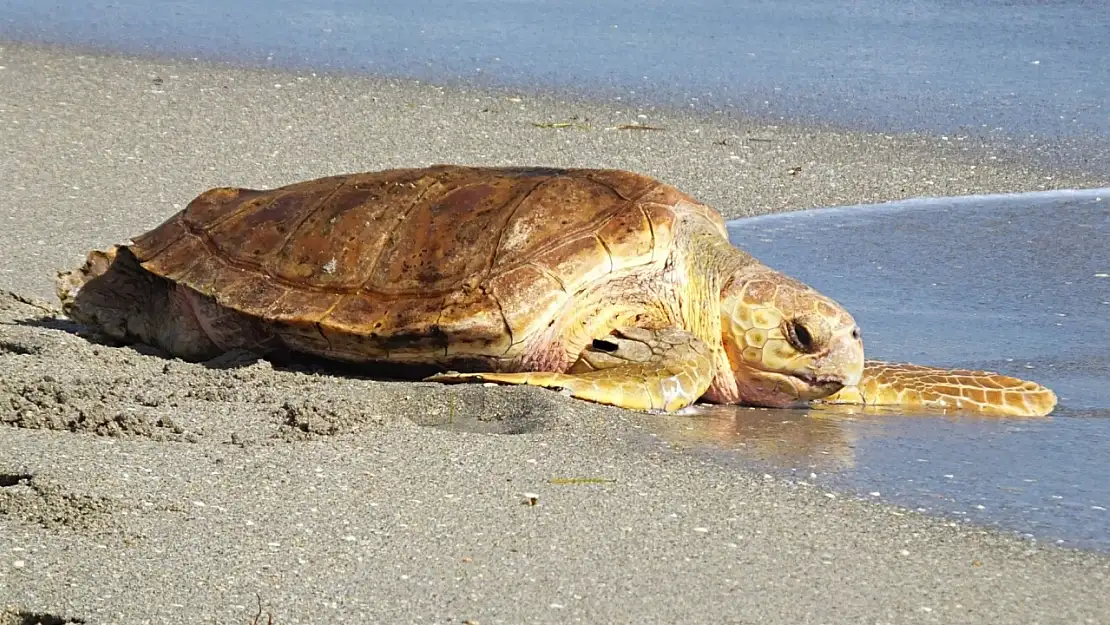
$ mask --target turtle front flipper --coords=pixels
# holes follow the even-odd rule
[[[709,348],[692,334],[675,328],[648,330],[640,328],[620,328],[604,339],[595,340],[567,372],[449,373],[430,376],[425,380],[449,383],[472,382],[489,382],[507,384],[523,384],[565,390],[573,397],[635,410],[656,411],[675,411],[694,403],[708,389],[714,374]]]
[[[1053,391],[1037,383],[995,373],[980,371],[943,369],[910,364],[867,360],[859,384],[847,387],[820,401],[827,403],[948,408],[1002,416],[1046,416],[1052,411],[1058,400]]]

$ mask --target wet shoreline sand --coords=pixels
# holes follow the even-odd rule
[[[391,80],[236,69],[207,64],[117,57],[3,43],[0,49],[0,159],[6,190],[0,198],[0,288],[21,294],[0,299],[0,601],[3,625],[41,613],[93,623],[166,622],[250,623],[259,600],[278,622],[753,622],[770,623],[945,622],[1102,622],[1110,612],[1110,560],[826,492],[817,486],[710,465],[652,436],[635,414],[594,406],[534,389],[493,389],[376,382],[254,363],[227,369],[169,361],[137,350],[100,345],[24,299],[49,299],[53,270],[77,263],[86,249],[121,241],[156,224],[208,187],[227,184],[268,186],[340,172],[447,162],[623,167],[658,175],[734,216],[919,196],[1109,186],[1110,181],[1078,173],[1046,171],[969,140],[874,135],[682,115],[678,112]],[[664,129],[622,129],[624,123]]]

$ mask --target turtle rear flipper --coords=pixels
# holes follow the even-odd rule
[[[850,386],[821,401],[827,403],[949,408],[1002,416],[1047,416],[1057,404],[1057,397],[1051,390],[1037,383],[995,373],[982,371],[942,369],[905,363],[896,363],[868,360],[865,364],[860,383],[856,386]]]
[[[233,349],[248,349],[265,354],[264,343],[273,336],[235,312],[216,306],[211,299],[146,271],[127,247],[118,246],[107,250],[95,250],[89,253],[84,264],[77,269],[58,273],[56,289],[66,315],[79,323],[96,329],[110,338],[123,343],[139,342],[161,348],[173,356],[192,361],[208,360]]]
[[[614,331],[611,336],[594,342],[567,372],[449,373],[430,376],[425,380],[449,383],[466,382],[486,382],[530,385],[566,391],[573,397],[635,410],[654,411],[675,411],[690,405],[705,393],[713,379],[714,369],[708,347],[693,335],[680,329],[647,330],[638,328],[622,328]]]

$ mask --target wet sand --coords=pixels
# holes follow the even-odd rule
[[[209,186],[268,186],[346,171],[448,162],[626,167],[661,176],[733,216],[918,196],[1108,186],[1106,179],[1033,167],[984,145],[949,139],[845,133],[824,129],[756,125],[731,116],[691,117],[660,109],[549,99],[541,95],[441,88],[402,81],[239,70],[203,64],[87,55],[6,44],[0,48],[0,259],[0,320],[0,609],[0,624],[46,621],[251,623],[259,604],[279,622],[733,622],[737,623],[980,622],[1100,623],[1110,614],[1110,561],[1104,556],[1060,549],[829,492],[811,485],[715,466],[651,438],[636,414],[577,402],[545,391],[377,382],[255,362],[208,366],[171,361],[135,349],[102,345],[50,310],[52,271],[78,263],[86,249],[115,243],[158,223]]]

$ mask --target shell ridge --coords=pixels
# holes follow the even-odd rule
[[[595,234],[594,237],[601,245],[606,252],[609,262],[609,268],[607,273],[613,273],[615,267],[615,263],[612,251],[608,244],[605,242],[604,238],[600,236]]]
[[[391,295],[397,294],[387,290],[381,291],[372,289],[368,291],[365,286],[373,279],[374,273],[379,263],[381,258],[386,252],[388,246],[383,245],[378,247],[377,251],[366,273],[366,279],[356,286],[354,291],[366,293],[369,292]],[[404,210],[398,212],[393,222],[393,229],[405,221],[420,203],[421,204],[434,185],[432,184],[425,184],[423,188]],[[436,183],[443,184],[439,177],[433,177]],[[421,178],[421,182],[425,179]]]
[[[655,263],[658,251],[657,246],[658,242],[656,237],[655,226],[642,203],[637,202],[636,205],[648,225],[649,232],[651,236],[651,262]]]
[[[287,279],[272,275],[259,264],[244,259],[230,258],[215,243],[207,232],[203,230],[197,230],[186,223],[186,233],[200,240],[202,246],[208,251],[210,255],[229,267],[257,274],[279,285],[304,291],[325,292],[348,294],[355,291],[358,287],[319,286]]]
[[[239,202],[237,207],[233,210],[220,215],[206,223],[205,226],[209,228],[215,228],[227,221],[240,215],[250,209],[248,202]],[[197,198],[209,193],[219,190],[234,190],[237,194],[236,199],[244,193],[257,193],[259,190],[233,187],[221,187],[206,192]],[[184,219],[184,214],[182,221],[189,226],[189,220]],[[187,213],[188,207],[186,207],[186,215]]]
[[[141,263],[154,259],[179,241],[187,232],[183,214],[178,213],[170,217],[164,224],[151,231],[131,238],[127,244],[131,251]],[[160,232],[164,229],[173,227],[181,228],[177,235],[167,239],[155,247],[150,246],[151,233]]]
[[[589,172],[585,177],[596,184],[607,188],[619,197],[627,201],[634,201],[639,199],[648,192],[659,186],[660,182],[650,177],[643,176],[651,181],[647,186],[645,190],[634,196],[626,196],[618,189],[613,185],[597,177],[596,174],[601,172]],[[612,170],[601,170],[604,171],[614,171]]]
[[[495,265],[500,253],[506,229],[521,207],[536,191],[549,182],[565,176],[557,175],[546,179],[542,179],[535,184],[522,196],[508,213],[508,215],[501,224],[498,233],[491,256],[486,268],[486,276]]]
[[[201,254],[193,257],[192,261],[182,268],[179,268],[180,275],[184,275],[200,262],[204,259]],[[186,222],[186,227],[181,238],[191,236],[200,241],[202,246],[206,246],[205,238],[199,233],[191,232]],[[152,257],[140,264],[146,268],[147,264],[156,259],[160,254]],[[217,260],[223,260],[218,253],[216,256]],[[169,248],[169,245],[161,251]]]
[[[486,293],[497,306],[500,315],[506,331],[509,336],[509,344],[504,353],[508,353],[516,342],[512,328],[507,317],[502,303],[495,293],[491,292]]]
[[[280,256],[285,256],[285,252],[289,242],[305,223],[333,198],[342,189],[347,186],[349,178],[346,178],[323,198],[319,200],[312,208],[306,211],[293,228],[290,228],[282,242],[280,248],[282,252]]]
[[[264,310],[260,316],[268,318],[273,316],[272,313],[273,309],[281,303],[292,293],[292,289],[285,289],[283,293],[278,297]],[[217,260],[223,261],[218,256]]]
[[[317,321],[317,325],[328,319],[330,315],[351,293],[344,293],[340,295],[340,296],[333,305],[332,305],[321,315]]]
[[[558,284],[561,290],[568,295],[570,294],[562,278],[543,265],[534,261],[529,261],[526,265],[534,268],[542,273],[547,277],[551,279]]]
[[[628,208],[628,204],[635,204],[642,213],[643,209],[640,201],[644,196],[659,187],[661,183],[656,182],[641,193],[632,198],[627,198],[618,192],[614,191],[616,195],[627,202],[609,214],[604,214],[581,226],[578,232],[597,232],[618,213]],[[511,264],[507,263],[498,268],[507,271],[531,263],[531,258],[545,254],[561,247],[567,243],[565,239],[554,238],[545,244],[534,248],[528,259]],[[649,225],[651,229],[653,245],[653,261],[655,238],[653,225]],[[612,268],[612,255],[606,245],[606,249],[610,256],[610,267]],[[602,187],[611,188],[608,184],[598,183]],[[598,182],[590,177],[585,177],[592,182]],[[648,224],[652,223],[648,217]]]

